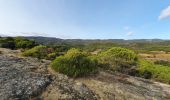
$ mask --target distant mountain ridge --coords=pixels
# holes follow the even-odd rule
[[[25,38],[27,39],[34,40],[38,43],[46,45],[51,44],[82,44],[97,43],[113,43],[122,44],[137,43],[159,43],[166,42],[170,42],[170,40],[156,39],[132,39],[128,40],[122,39],[63,39],[52,37],[35,36],[34,36],[20,36]],[[0,36],[1,37],[9,37],[7,36]]]
[[[168,41],[170,40],[156,39],[133,39],[129,40],[119,39],[63,39],[52,37],[43,37],[37,36],[39,37],[35,36],[37,37],[33,36],[28,36],[30,37],[23,37],[25,38],[34,40],[39,43],[44,44],[52,44],[56,43],[54,44],[69,43],[80,44],[95,43],[101,43],[99,42],[106,43],[124,43],[122,44],[126,43],[124,44],[129,43],[150,43],[163,42]]]

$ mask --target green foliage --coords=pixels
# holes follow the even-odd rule
[[[48,50],[46,46],[40,45],[38,46],[37,46],[31,49],[27,50],[24,52],[23,51],[23,56],[28,56],[35,57],[41,59],[46,58],[47,54],[48,54]]]
[[[6,41],[14,41],[14,38],[12,37],[7,37],[3,40]]]
[[[50,60],[54,60],[57,56],[57,53],[53,52],[53,53],[48,54],[46,59]]]
[[[15,38],[16,48],[23,48],[23,49],[27,48],[31,48],[35,46],[36,46],[36,45],[35,41],[30,40],[22,38],[23,37],[17,37]]]
[[[161,65],[157,65],[150,61],[142,60],[139,61],[139,65],[138,69],[141,76],[145,78],[150,78],[155,80],[158,81],[166,83],[170,83],[170,67]]]
[[[51,47],[54,48],[56,52],[66,52],[67,51],[72,47],[68,45],[56,45]]]
[[[10,37],[5,37],[7,38],[0,38],[0,46],[3,48],[15,49],[15,43],[14,38]]]
[[[100,49],[102,50],[106,50],[119,45],[116,45],[118,44],[107,42],[109,43],[104,43],[100,42],[102,43],[98,42],[100,43],[91,43],[86,45],[85,44],[83,48],[82,46],[82,49],[87,51],[90,52]]]
[[[89,58],[85,52],[81,52],[80,50],[76,49],[72,48],[74,49],[70,49],[65,55],[57,57],[52,63],[51,65],[54,70],[61,73],[65,74],[72,77],[76,77],[85,75],[96,71],[97,67],[97,62],[93,59]]]
[[[170,68],[170,62],[169,61],[159,60],[160,61],[155,61],[154,64],[157,64],[165,66],[169,66]]]
[[[163,42],[159,42],[153,43],[155,42],[151,43],[153,42],[149,43],[151,42],[141,43],[133,43],[126,45],[126,47],[131,48],[132,48],[136,51],[138,51],[143,52],[143,51],[147,53],[149,53],[151,51],[161,51],[170,52],[170,42],[169,41],[165,41]]]
[[[137,55],[131,50],[124,48],[118,47],[114,47],[98,55],[98,59],[100,63],[107,67],[109,67],[114,70],[118,71],[123,72],[128,68],[136,64],[137,59]]]
[[[0,46],[3,48],[17,49],[20,48],[24,49],[27,48],[31,48],[37,45],[36,44],[34,41],[33,41],[26,39],[25,39],[21,37],[15,37],[17,38],[10,37],[6,37],[4,38],[0,38]]]
[[[2,43],[1,46],[3,48],[15,49],[15,43],[12,41],[7,41],[9,42]]]

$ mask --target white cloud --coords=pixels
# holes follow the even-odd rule
[[[134,34],[135,33],[131,31],[127,33],[127,36],[130,36]]]
[[[130,28],[129,26],[125,26],[124,29],[126,33],[126,36],[132,36],[134,33]]]
[[[46,33],[36,32],[21,32],[18,34],[25,36],[47,36],[47,34]]]
[[[1,31],[0,36],[50,36],[46,34],[47,33],[35,32],[2,32]]]
[[[2,33],[0,33],[0,36],[4,37],[2,36],[8,36]]]
[[[163,9],[159,17],[157,18],[160,20],[170,17],[170,6],[166,7],[168,8]]]

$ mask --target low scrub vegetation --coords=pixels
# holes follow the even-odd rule
[[[139,62],[139,66],[138,69],[141,77],[147,78],[150,79],[154,79],[154,80],[166,83],[169,83],[170,85],[170,67],[161,65],[154,64],[153,62],[144,60],[140,60]]]
[[[20,48],[24,49],[27,48],[31,48],[37,45],[35,42],[35,41],[30,40],[19,37],[15,38],[15,40],[16,48]]]
[[[106,51],[99,54],[97,58],[98,58],[98,60],[104,67],[108,67],[112,69],[113,70],[122,72],[126,71],[126,69],[131,67],[135,65],[137,60],[137,55],[131,50],[124,48],[118,47],[114,47]]]
[[[81,51],[77,49],[76,49],[72,48],[74,49],[69,50],[65,55],[58,57],[53,61],[51,65],[54,70],[61,73],[65,74],[72,77],[76,77],[85,75],[91,73],[96,72],[97,68],[97,62],[93,59],[92,59],[89,57],[88,57],[87,53]]]
[[[160,61],[156,61],[153,63],[165,66],[169,66],[170,68],[170,62],[169,61],[159,60]]]
[[[28,56],[35,57],[41,59],[47,58],[46,57],[48,54],[47,47],[42,45],[38,45],[40,46],[37,46],[31,49],[27,50],[24,52],[23,51],[23,56]]]
[[[28,56],[37,58],[42,59],[53,60],[58,56],[62,55],[64,54],[60,52],[56,52],[53,48],[42,45],[37,45],[39,46],[36,46],[33,48],[25,50],[22,54],[24,56]]]
[[[54,60],[57,56],[60,56],[56,53],[54,52],[49,54],[48,54],[46,58],[46,59],[50,60]]]
[[[15,44],[14,40],[15,42],[14,38],[8,37],[6,38],[1,38],[0,41],[0,46],[3,48],[15,49],[16,44]]]
[[[43,46],[45,45],[36,44],[35,41],[26,39],[21,37],[14,37],[16,38],[8,37],[4,37],[0,38],[0,47],[14,49],[19,49],[23,50],[22,56],[26,56],[35,57],[40,59],[44,59],[53,60],[51,64],[51,67],[56,71],[67,75],[73,77],[78,77],[86,75],[92,73],[96,72],[99,66],[103,70],[108,69],[106,70],[116,71],[134,76],[142,77],[147,79],[151,79],[162,82],[166,83],[170,83],[170,62],[168,61],[164,61],[162,60],[158,61],[152,60],[155,62],[149,61],[143,60],[143,59],[156,57],[161,58],[161,57],[165,58],[166,57],[164,56],[169,54],[169,42],[157,43],[131,43],[128,45],[122,44],[118,44],[106,42],[102,43],[102,42],[97,43],[93,42],[91,43],[77,44],[70,43],[72,42],[67,43],[63,43],[55,45],[49,45]],[[140,55],[139,58],[136,53],[137,51]],[[94,54],[95,51],[100,51],[98,52]],[[162,53],[158,55],[157,52]],[[155,50],[158,50],[156,53]],[[141,52],[145,52],[146,53],[141,53]],[[170,56],[166,56],[167,58]],[[120,46],[122,47],[117,47]],[[83,52],[86,51],[88,52]]]
[[[4,38],[0,38],[0,47],[4,48],[15,49],[20,49],[23,48],[21,49],[31,48],[37,45],[35,42],[36,41],[32,41],[21,37],[12,38],[14,37],[8,37]]]

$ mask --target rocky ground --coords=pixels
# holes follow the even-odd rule
[[[165,84],[154,82],[148,80],[142,79],[120,74],[117,73],[117,74],[106,72],[101,72],[97,75],[92,77],[86,78],[76,79],[79,81],[80,81],[85,84],[92,90],[102,98],[99,99],[104,100],[170,100],[170,86]]]
[[[2,54],[0,54],[0,72],[1,70],[0,77],[0,100],[33,100],[31,99],[38,100],[56,100],[60,99],[65,100],[95,100],[98,98],[97,97],[94,92],[93,92],[85,85],[79,82],[76,82],[64,75],[57,73],[51,72],[53,71],[48,68],[50,61],[44,60],[39,60],[35,58],[24,58],[19,55],[20,51],[16,50],[12,50],[4,49],[0,48],[0,51],[2,51]]]
[[[50,69],[49,65],[50,61],[44,60],[39,60],[35,58],[25,58],[20,55],[20,50],[12,50],[4,49],[0,48],[0,51],[2,51],[2,54],[0,54],[0,92],[0,100],[170,100],[170,85],[168,85],[139,78],[133,77],[130,76],[103,71],[99,72],[98,74],[87,77],[75,79],[69,78],[65,75],[54,72]]]
[[[1,54],[0,57],[0,87],[0,100],[7,100],[12,99],[10,100],[17,99],[28,99],[35,96],[40,95],[41,91],[43,91],[51,82],[50,75],[45,71],[46,67],[46,64],[42,62],[38,62],[38,60],[36,59],[27,59],[19,58],[12,56]]]

